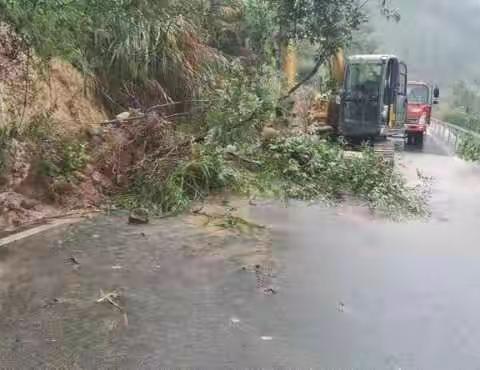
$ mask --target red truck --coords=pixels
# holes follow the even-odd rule
[[[407,86],[408,103],[406,131],[408,144],[417,144],[422,145],[424,137],[431,119],[432,109],[433,104],[438,104],[439,90],[437,87],[433,88],[430,84],[424,82],[410,81]]]

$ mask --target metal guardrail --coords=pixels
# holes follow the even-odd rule
[[[449,148],[454,154],[457,151],[458,147],[461,142],[462,137],[468,135],[474,137],[480,141],[480,134],[456,125],[442,121],[438,119],[432,118],[431,123],[429,130],[431,132],[435,135],[435,137],[443,141]]]

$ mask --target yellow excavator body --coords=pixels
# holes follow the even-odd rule
[[[345,58],[343,50],[339,49],[330,59],[328,64],[330,76],[334,83],[335,91],[329,96],[322,95],[318,94],[311,111],[311,116],[312,120],[330,126],[335,129],[338,123],[338,105],[335,96],[338,91],[342,88],[344,79],[345,69]]]
[[[331,76],[336,83],[336,87],[340,89],[343,84],[345,71],[345,58],[344,53],[342,49],[339,49],[335,55],[331,57],[329,65],[330,65],[330,72]]]
[[[337,127],[338,117],[338,108],[334,98],[319,94],[315,97],[310,114],[310,119],[314,122],[322,123],[333,127]],[[287,91],[294,86],[297,81],[298,60],[295,46],[291,43],[286,42],[281,45],[282,71],[286,81],[285,87]],[[335,82],[335,89],[338,91],[343,85],[345,69],[345,57],[343,49],[339,49],[330,59],[328,65],[331,79]]]

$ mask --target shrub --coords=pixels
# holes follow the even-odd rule
[[[182,160],[176,167],[171,168],[169,174],[157,173],[155,169],[162,158],[158,158],[148,163],[136,172],[134,182],[128,193],[118,199],[120,205],[129,208],[143,206],[151,209],[158,213],[177,213],[186,209],[193,201],[201,199],[216,191],[221,191],[231,187],[236,187],[241,181],[241,175],[239,171],[227,164],[223,156],[223,151],[214,147],[206,146],[200,148],[194,158]]]
[[[443,118],[446,122],[465,128],[465,129],[480,133],[480,117],[476,115],[472,114],[468,114],[458,109],[457,109],[444,113]]]
[[[480,140],[476,138],[472,135],[463,135],[460,140],[457,150],[458,155],[463,159],[470,161],[480,161]]]

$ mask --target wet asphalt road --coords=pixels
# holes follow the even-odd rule
[[[279,265],[273,284],[279,294],[265,295],[258,287],[258,275],[240,270],[237,263],[224,261],[211,255],[185,256],[184,252],[199,243],[213,242],[172,221],[145,230],[146,238],[135,228],[126,227],[116,219],[105,219],[69,231],[67,235],[50,234],[33,242],[28,241],[0,253],[0,368],[89,368],[156,369],[162,367],[203,368],[442,369],[480,369],[480,169],[451,157],[434,140],[428,139],[423,149],[409,148],[400,156],[404,171],[409,177],[418,168],[433,178],[430,220],[398,223],[370,219],[366,210],[346,206],[338,209],[293,204],[287,208],[272,204],[252,207],[250,216],[271,227],[273,255]],[[95,305],[99,288],[111,289],[121,287],[128,313],[128,326],[116,308]],[[73,253],[82,264],[77,269],[64,262]],[[254,248],[245,241],[245,248]]]
[[[401,159],[408,170],[419,168],[425,175],[434,177],[431,202],[432,218],[427,222],[392,223],[380,221],[370,222],[360,210],[332,211],[314,207],[300,207],[285,209],[263,209],[258,212],[262,220],[275,219],[277,255],[285,264],[278,283],[283,288],[277,304],[282,307],[283,316],[276,335],[289,338],[290,345],[320,357],[319,363],[314,358],[307,364],[315,368],[352,369],[479,369],[480,363],[480,169],[454,158],[445,156],[445,151],[430,138],[421,153],[417,148],[407,148]]]

